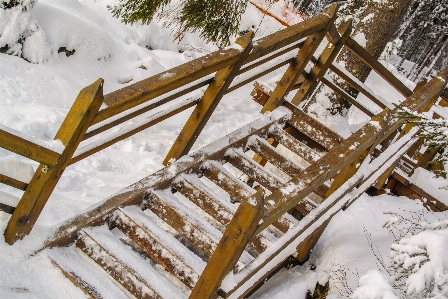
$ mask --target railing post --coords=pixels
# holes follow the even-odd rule
[[[338,4],[333,4],[323,12],[330,17],[326,26],[323,30],[309,36],[306,40],[303,47],[299,51],[297,56],[287,69],[279,82],[278,82],[276,87],[263,107],[260,113],[264,113],[272,111],[283,103],[285,96],[290,92],[309,61],[311,60],[312,56],[331,27],[334,23],[338,6]]]
[[[235,42],[243,48],[238,61],[233,65],[218,71],[215,76],[213,81],[209,85],[201,99],[190,116],[166,157],[163,163],[164,165],[168,165],[172,159],[176,159],[188,153],[191,148],[215,109],[226,92],[232,81],[239,71],[239,70],[246,60],[252,48],[252,41],[254,34],[251,30]]]
[[[264,199],[263,190],[261,189],[247,200],[241,203],[228,226],[193,290],[189,298],[192,299],[205,298],[210,299],[218,297],[218,290],[224,278],[234,267],[246,246],[254,234],[259,222],[263,215]]]
[[[103,102],[103,79],[98,79],[95,83],[82,89],[57,133],[54,140],[61,140],[65,148],[54,166],[48,166],[41,163],[36,172],[28,185],[9,222],[5,231],[5,239],[7,243],[12,244],[29,233],[34,225],[63,172],[69,163],[71,158]]]
[[[337,56],[344,45],[347,39],[350,35],[352,30],[352,20],[350,19],[340,25],[338,30],[334,33],[340,32],[339,40],[336,41],[336,45],[330,42],[326,47],[320,56],[315,66],[311,70],[309,75],[301,85],[291,102],[295,105],[297,105],[302,101],[312,94],[315,89],[318,85],[321,78],[326,72],[334,60]]]

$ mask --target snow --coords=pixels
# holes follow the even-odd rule
[[[125,25],[110,15],[106,5],[113,5],[118,0],[40,0],[29,13],[19,7],[9,14],[0,8],[0,46],[12,45],[9,51],[17,56],[0,54],[0,128],[59,153],[65,149],[60,141],[53,140],[59,127],[80,90],[101,77],[105,80],[104,90],[105,94],[216,50],[216,46],[203,42],[196,34],[188,33],[178,45],[160,23]],[[162,161],[190,113],[190,109],[67,168],[47,204],[30,236],[10,246],[0,240],[0,298],[83,298],[84,294],[70,283],[51,262],[47,254],[32,255],[59,225],[85,209],[94,207],[98,202],[163,167]],[[325,283],[329,278],[333,299],[339,296],[336,286],[344,285],[335,274],[346,268],[347,284],[355,298],[373,298],[374,291],[379,296],[392,296],[384,271],[378,272],[377,261],[366,238],[366,230],[370,234],[373,246],[386,260],[394,239],[382,225],[389,219],[383,212],[392,212],[410,215],[424,209],[420,203],[387,195],[371,198],[363,195],[347,209],[335,215],[316,246],[309,262],[304,266],[282,271],[250,298],[300,298],[318,282]],[[447,262],[440,248],[446,248],[446,233],[442,231],[428,232],[424,234],[405,238],[393,247],[401,255],[407,254],[406,265],[420,265],[421,272],[409,277],[409,290],[415,293],[420,291],[430,276],[439,284],[446,277]],[[250,99],[251,84],[226,95],[198,139],[195,150],[260,117],[260,107]],[[320,106],[309,110],[324,113],[323,123],[346,137],[370,119],[354,107],[350,108],[349,117],[332,117],[321,111],[328,104],[324,97],[319,100]],[[0,149],[0,173],[28,183],[37,167],[35,162]],[[240,29],[255,29],[257,38],[272,33],[283,27],[275,20],[262,14],[253,6],[249,5]],[[364,84],[375,94],[396,105],[404,98],[373,72]],[[447,185],[446,180],[429,178],[426,172],[418,169],[411,180],[418,186],[430,186],[426,191],[440,200],[446,200],[446,191],[438,188]],[[15,207],[22,192],[1,184],[0,189],[0,201]],[[291,21],[291,15],[284,1],[277,1],[270,11],[282,14],[285,20]],[[132,120],[107,132],[109,138],[139,125],[138,121]],[[287,118],[289,111],[280,109],[267,116],[272,121]],[[4,231],[10,216],[0,211],[0,231]],[[198,223],[218,239],[221,233],[207,223]],[[272,89],[273,77],[282,73],[279,70],[261,79]],[[171,109],[166,105],[142,116],[147,119],[155,118],[162,109]],[[190,94],[177,100],[171,108],[194,99],[194,95]],[[283,190],[286,195],[298,186],[287,185]],[[95,136],[81,147],[100,142]],[[133,263],[143,272],[139,258],[135,256]],[[235,207],[222,199],[223,204],[232,212]],[[276,237],[266,231],[264,235],[274,242]],[[228,144],[235,135],[222,140],[222,145]],[[257,128],[246,127],[237,134],[241,134]],[[26,37],[23,44],[16,43],[20,35]],[[209,147],[202,150],[203,155],[216,149]],[[430,219],[447,217],[443,215],[428,215]],[[370,102],[361,95],[357,99],[362,102]],[[204,265],[198,263],[194,269],[200,271]],[[422,255],[417,259],[410,259],[412,254]],[[293,51],[283,57],[293,57]],[[412,82],[406,81],[407,86],[413,87]],[[267,120],[263,120],[258,126],[264,125]],[[242,76],[234,82],[242,82]],[[58,52],[64,47],[67,52]],[[74,49],[73,55],[66,55]],[[233,274],[228,278],[232,282]]]

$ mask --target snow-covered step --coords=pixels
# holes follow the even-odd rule
[[[80,231],[77,246],[107,272],[111,276],[132,294],[138,298],[152,298],[175,299],[187,298],[187,295],[183,293],[180,289],[152,268],[151,264],[126,245],[111,232],[106,225],[97,227],[87,228]]]
[[[123,208],[119,208],[114,214],[112,218],[113,224],[125,234],[143,250],[157,262],[181,281],[188,287],[192,289],[196,283],[205,266],[205,262],[203,261],[195,254],[187,248],[171,235],[164,230],[155,223],[137,206],[130,206]]]
[[[322,155],[316,151],[295,138],[288,133],[283,130],[280,126],[272,126],[269,130],[269,136],[273,138],[277,142],[281,144],[287,148],[291,151],[304,159],[308,162],[311,163],[315,162],[320,159]]]
[[[227,192],[233,197],[239,201],[244,201],[251,197],[256,191],[241,181],[231,175],[219,162],[209,160],[204,162],[201,168],[205,173],[205,177],[206,176],[217,185]],[[284,217],[280,217],[277,221],[272,224],[273,226],[270,230],[278,239],[281,235],[290,229],[294,224],[289,221]]]
[[[264,168],[261,165],[245,154],[241,148],[236,149],[232,148],[226,151],[226,158],[228,158],[228,162],[241,171],[263,186],[271,191],[282,187],[285,182],[275,174]]]
[[[182,194],[216,220],[224,226],[227,226],[230,221],[231,220],[236,209],[230,202],[227,202],[217,194],[211,190],[198,178],[193,175],[181,174],[174,183],[173,186],[176,190]]]
[[[201,181],[197,176],[193,175],[181,174],[174,184],[174,188],[200,207],[224,226],[227,226],[236,210],[235,205],[225,200]],[[277,239],[267,231],[264,231],[255,237],[249,242],[248,246],[253,249],[258,253],[260,253],[268,247]],[[253,251],[249,250],[253,255],[257,255]]]
[[[147,207],[155,214],[183,236],[188,239],[200,250],[210,257],[213,253],[217,244],[222,236],[222,233],[215,228],[209,223],[183,204],[173,195],[169,189],[164,190],[148,190]],[[243,252],[243,253],[239,260],[242,265],[237,265],[238,270],[242,268],[253,260],[253,258],[248,252]]]
[[[120,287],[84,258],[79,253],[74,247],[69,247],[65,248],[53,248],[48,251],[48,257],[52,260],[53,264],[57,266],[68,279],[83,291],[90,297],[96,299],[105,299],[109,298],[120,299],[129,299],[129,296]]]
[[[302,133],[306,135],[313,140],[320,144],[328,150],[332,149],[334,147],[340,143],[339,138],[333,135],[337,135],[321,124],[316,121],[310,120],[308,121],[302,117],[296,116],[298,115],[293,115],[287,122],[294,127]]]
[[[261,156],[267,160],[272,164],[293,178],[305,168],[278,151],[270,144],[264,139],[256,135],[249,138],[246,146],[256,153]]]

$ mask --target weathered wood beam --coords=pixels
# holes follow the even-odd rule
[[[89,86],[82,89],[57,133],[55,139],[61,140],[65,147],[55,166],[51,167],[41,164],[28,185],[9,222],[5,231],[5,240],[8,244],[12,244],[17,240],[22,238],[30,232],[62,174],[69,163],[71,158],[96,114],[103,102],[103,80],[99,79],[94,83]]]
[[[261,113],[272,111],[277,107],[281,105],[284,100],[284,98],[291,90],[304,69],[323,39],[336,18],[337,4],[334,4],[324,11],[324,15],[328,15],[328,20],[327,24],[323,30],[314,34],[309,36],[305,42],[303,47],[300,49],[296,58],[287,69],[279,82],[278,82],[276,87],[263,107]]]
[[[249,54],[252,48],[252,41],[254,33],[251,31],[237,40],[236,43],[242,47],[241,51],[239,52],[238,59],[234,64],[217,72],[214,79],[210,84],[187,121],[163,162],[164,165],[168,165],[173,159],[175,160],[182,156],[187,154],[192,147],[211,116],[213,112],[226,92],[228,88]]]
[[[13,187],[20,190],[25,191],[28,185],[28,184],[15,179],[3,174],[0,174],[0,183]]]
[[[241,203],[228,226],[202,274],[193,290],[189,298],[193,299],[200,298],[207,298],[212,299],[218,297],[218,289],[226,275],[233,269],[244,249],[253,235],[258,223],[262,217],[263,213],[264,199],[263,190],[260,188],[256,194]]]
[[[350,19],[340,25],[338,30],[341,35],[336,44],[330,43],[326,46],[324,50],[320,56],[317,62],[311,70],[309,75],[301,85],[299,89],[296,93],[291,101],[292,104],[297,105],[302,101],[307,98],[310,94],[314,92],[315,88],[318,86],[320,78],[322,78],[344,45],[346,40],[351,33],[352,29],[352,20]]]
[[[44,147],[36,144],[30,141],[6,131],[0,129],[0,147],[25,157],[46,165],[49,166],[54,166],[59,158],[60,154]]]

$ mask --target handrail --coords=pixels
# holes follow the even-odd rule
[[[188,152],[222,96],[287,64],[287,70],[268,101],[264,105],[263,112],[271,110],[280,105],[291,90],[308,85],[306,94],[311,94],[316,87],[315,80],[332,85],[325,77],[326,70],[335,68],[332,62],[343,45],[348,47],[403,94],[409,94],[409,90],[383,66],[373,58],[348,35],[350,24],[345,24],[346,29],[342,29],[340,34],[334,26],[337,8],[337,3],[326,9],[325,14],[319,15],[253,42],[250,33],[238,39],[239,46],[235,46],[209,54],[106,95],[102,97],[102,79],[82,90],[57,134],[56,139],[61,139],[65,147],[64,151],[60,154],[0,128],[0,146],[6,149],[41,163],[29,184],[0,174],[0,182],[25,191],[11,219],[5,234],[7,242],[11,243],[29,233],[61,175],[66,167],[140,131],[191,107],[195,107],[195,112],[190,118],[194,124],[193,128],[187,123],[188,136],[183,132],[165,160],[176,159]],[[112,134],[105,131],[113,127],[168,103],[179,99],[166,109],[138,121],[132,126],[121,128],[118,134]],[[322,57],[316,59],[313,55],[320,42],[326,36],[337,44],[335,50],[325,50]],[[364,93],[369,93],[361,84],[356,84],[349,75],[344,77],[348,82]],[[194,99],[194,92],[208,85],[205,95]],[[100,139],[89,144],[85,140],[100,134]],[[370,94],[369,98],[381,106],[385,104]],[[311,61],[314,65],[310,72],[305,71],[305,67]],[[99,110],[98,102],[109,105],[105,109]],[[362,108],[355,100],[345,95],[351,101]],[[202,120],[196,120],[199,110]],[[374,114],[367,109],[363,109],[370,115]],[[186,100],[181,97],[191,97]],[[295,48],[300,50],[294,53]]]

